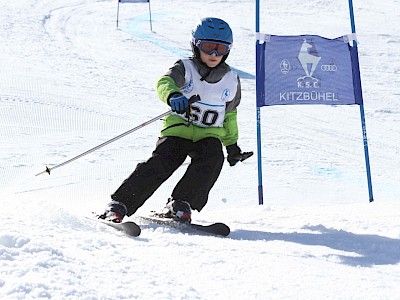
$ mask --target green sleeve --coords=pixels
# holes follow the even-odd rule
[[[179,88],[176,85],[174,81],[171,77],[167,76],[162,76],[158,81],[156,85],[156,89],[158,97],[164,102],[167,103],[168,99],[171,94],[176,92],[180,93],[181,92]]]
[[[235,109],[234,111],[230,112],[225,115],[224,123],[224,127],[226,132],[226,135],[221,139],[224,146],[228,146],[234,144],[238,141],[238,135],[237,114],[237,110]]]

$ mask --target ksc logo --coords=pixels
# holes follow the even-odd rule
[[[221,100],[225,102],[226,102],[226,101],[228,98],[230,94],[230,90],[229,89],[225,89],[223,92],[222,97],[221,95]]]
[[[194,87],[193,79],[191,77],[189,81],[182,89],[185,94],[187,94],[191,92],[192,92],[192,91]]]

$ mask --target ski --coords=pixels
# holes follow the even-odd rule
[[[135,222],[131,221],[127,221],[119,223],[116,223],[96,218],[89,218],[111,227],[128,235],[128,236],[135,237],[139,236],[141,232],[141,229]]]
[[[225,224],[220,222],[214,223],[208,225],[204,225],[195,223],[183,223],[170,218],[163,217],[163,214],[155,214],[147,217],[141,216],[137,216],[146,222],[151,223],[156,223],[156,224],[169,226],[183,231],[188,231],[192,230],[203,233],[220,236],[228,236],[230,233],[230,228]]]

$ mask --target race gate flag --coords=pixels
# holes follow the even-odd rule
[[[335,39],[329,39],[314,35],[286,36],[262,35],[264,43],[259,45],[259,64],[258,77],[260,89],[257,99],[257,106],[304,104],[318,104],[337,105],[362,104],[361,84],[358,70],[352,71],[356,55],[354,48],[349,45],[352,35],[340,37]]]
[[[348,0],[351,25],[351,34],[333,39],[329,39],[316,35],[294,35],[281,36],[264,34],[260,32],[260,0],[256,0],[256,98],[258,177],[258,186],[259,204],[263,204],[263,190],[261,132],[261,115],[260,108],[265,106],[282,105],[309,105],[313,104],[328,105],[358,105],[360,109],[361,127],[362,131],[369,197],[370,202],[374,201],[373,197],[367,135],[359,66],[353,6],[352,0]]]

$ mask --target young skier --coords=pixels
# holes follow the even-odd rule
[[[201,211],[207,202],[209,193],[220,174],[224,159],[222,144],[226,147],[228,155],[227,160],[231,166],[251,156],[252,152],[242,152],[238,145],[237,108],[241,99],[241,89],[239,77],[225,62],[232,46],[233,38],[231,29],[225,21],[217,18],[204,18],[193,28],[191,45],[193,56],[187,59],[178,60],[157,83],[157,93],[160,99],[171,107],[172,113],[165,118],[161,135],[151,157],[145,162],[139,163],[134,171],[111,196],[112,200],[107,206],[105,211],[99,218],[119,223],[124,217],[134,214],[157,189],[164,182],[182,165],[187,156],[191,156],[191,162],[183,176],[173,190],[164,210],[164,216],[183,222],[191,222],[191,210]]]

